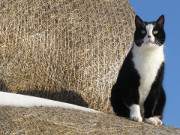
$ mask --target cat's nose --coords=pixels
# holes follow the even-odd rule
[[[150,34],[149,36],[148,34],[148,38],[151,38]]]

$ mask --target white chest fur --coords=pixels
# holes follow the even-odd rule
[[[135,68],[138,72],[140,76],[140,85],[138,89],[139,91],[140,98],[139,103],[141,107],[143,106],[144,102],[146,99],[150,91],[152,84],[154,81],[157,75],[158,70],[163,62],[164,62],[164,58],[163,45],[162,46],[158,46],[150,43],[146,44],[142,45],[144,46],[139,47],[135,45],[134,46],[132,51],[133,55],[133,60],[135,67]]]

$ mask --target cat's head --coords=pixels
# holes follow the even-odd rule
[[[135,20],[136,29],[134,35],[134,41],[136,45],[140,47],[140,46],[144,45],[149,46],[160,46],[164,44],[165,40],[164,23],[165,19],[164,21],[164,15],[161,15],[158,19],[157,21],[150,22],[146,22],[141,19],[138,15],[136,15]]]

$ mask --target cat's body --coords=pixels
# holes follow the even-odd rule
[[[135,121],[139,121],[140,122],[144,120],[149,123],[157,125],[157,124],[162,125],[162,121],[161,121],[166,98],[162,85],[164,74],[164,54],[163,50],[165,38],[165,33],[163,28],[164,26],[164,16],[162,16],[155,22],[143,22],[137,15],[135,20],[136,26],[136,30],[134,36],[134,44],[132,48],[124,61],[117,80],[112,89],[111,96],[111,102],[114,112],[119,116],[127,117]]]

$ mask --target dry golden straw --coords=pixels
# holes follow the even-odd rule
[[[176,128],[161,126],[156,126],[140,122],[135,122],[122,118],[110,114],[100,113],[96,113],[84,112],[76,110],[65,109],[61,108],[37,107],[30,108],[10,107],[1,107],[0,112],[0,134],[3,135],[26,135],[24,134],[31,135],[180,135],[180,129]]]

